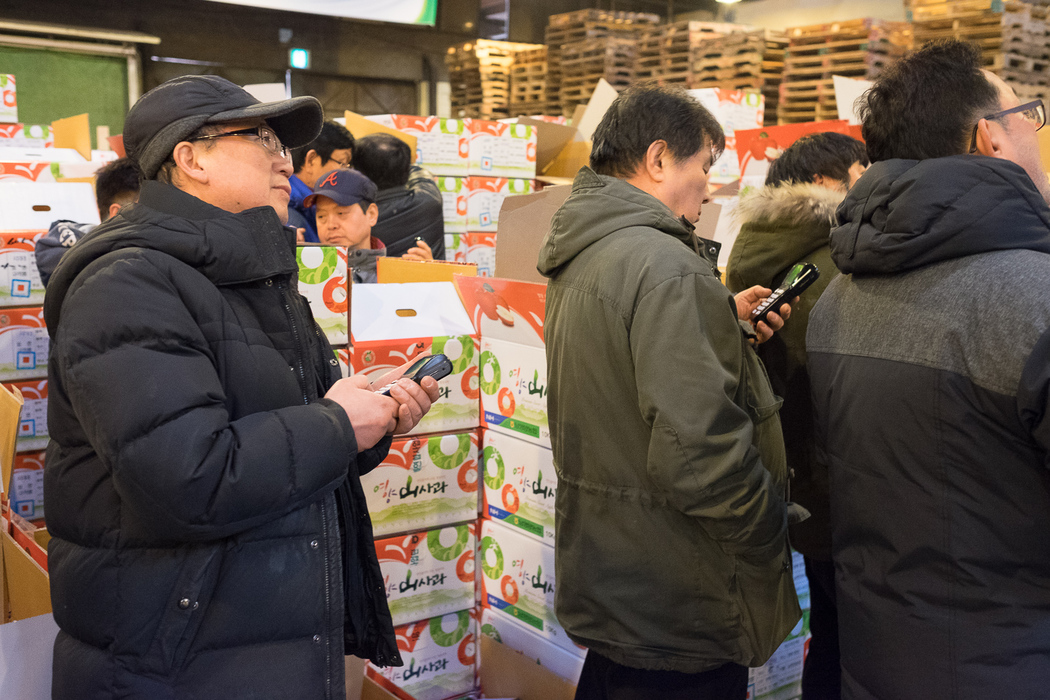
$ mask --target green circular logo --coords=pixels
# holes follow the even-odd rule
[[[446,562],[454,560],[466,550],[469,539],[469,531],[466,525],[462,525],[429,532],[427,536],[427,546],[430,552],[437,560]],[[440,540],[447,533],[453,533],[456,540],[449,546],[443,546]]]
[[[464,611],[451,615],[432,618],[429,624],[430,636],[440,647],[452,647],[461,641],[466,635],[469,629],[470,621],[469,611]],[[456,628],[450,632],[445,632],[442,622],[456,620]]]
[[[498,631],[494,626],[489,623],[487,623],[481,626],[481,634],[490,637],[498,642],[502,643],[503,641]]]
[[[492,396],[497,393],[501,384],[501,370],[496,356],[492,352],[485,350],[480,356],[479,379],[479,385],[483,392]]]
[[[309,246],[298,246],[296,250],[296,255],[299,265],[299,280],[307,284],[314,285],[323,283],[332,276],[338,266],[338,255],[334,247]]]
[[[501,455],[497,449],[491,446],[486,446],[483,451],[483,478],[485,485],[492,489],[498,489],[503,485],[505,477],[505,466]]]
[[[469,457],[471,442],[469,433],[458,435],[448,435],[430,438],[427,442],[427,449],[429,457],[438,468],[445,470],[452,470],[461,466]]]
[[[449,336],[447,337],[435,337],[432,346],[432,354],[445,354],[452,363],[453,373],[460,374],[466,370],[474,356],[474,342],[469,336]]]
[[[487,536],[482,539],[480,547],[482,570],[486,577],[492,579],[499,579],[502,575],[504,567],[504,561],[503,554],[499,545],[491,536]],[[490,554],[492,559],[492,563],[490,563]]]

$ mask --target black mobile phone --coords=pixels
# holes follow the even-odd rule
[[[452,373],[452,364],[445,354],[421,356],[403,373],[402,377],[406,377],[419,384],[424,377],[429,376],[439,380]],[[390,390],[397,381],[388,384],[376,392],[389,396]]]
[[[799,263],[792,267],[775,291],[760,304],[757,308],[752,311],[752,321],[756,326],[759,321],[765,321],[769,312],[774,311],[779,312],[780,307],[785,303],[789,303],[809,287],[819,276],[819,269],[811,263]]]

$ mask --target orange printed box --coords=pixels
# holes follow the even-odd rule
[[[496,252],[496,232],[469,232],[467,233],[445,234],[446,259],[450,261],[475,264],[479,277],[490,277],[494,275]]]
[[[42,305],[44,297],[44,287],[36,264],[35,249],[36,243],[48,232],[41,230],[7,232],[0,236],[0,306],[13,306]],[[0,169],[5,167],[0,163]]]
[[[400,533],[431,529],[476,519],[478,508],[478,437],[475,431],[469,432],[395,439],[384,461],[361,479],[375,536],[379,537]]]
[[[475,601],[475,576],[476,522],[463,524],[376,540],[375,545],[379,562],[384,578],[387,598],[394,626],[472,608]]]
[[[467,231],[467,210],[468,202],[467,198],[466,177],[436,176],[435,179],[442,197],[444,226],[445,234],[460,233]]]
[[[476,666],[477,624],[473,611],[466,610],[394,628],[404,666],[380,668],[370,663],[365,667],[367,676],[396,697],[405,700],[443,700],[475,691],[477,670]]]
[[[532,125],[500,122],[477,119],[466,119],[470,136],[469,163],[470,175],[492,177],[533,179],[536,174],[537,133]]]
[[[317,245],[301,245],[296,248],[296,256],[299,269],[298,290],[308,301],[315,320],[332,345],[343,345],[347,343],[349,330],[348,303],[347,249],[342,247]]]
[[[472,176],[466,181],[467,197],[467,229],[471,231],[497,231],[499,215],[505,199],[509,196],[532,193],[534,189],[532,179],[514,179]]]
[[[47,413],[48,383],[46,379],[23,382],[6,382],[5,386],[9,388],[17,388],[22,394],[24,401],[20,416],[16,442],[16,450],[20,452],[29,452],[43,450],[47,447],[49,438],[47,426]]]
[[[555,498],[558,482],[551,449],[494,430],[483,430],[482,458],[480,467],[483,484],[483,515],[489,519],[501,521],[547,544],[554,545],[555,523]]]
[[[45,453],[41,451],[29,453],[20,453],[16,455],[12,472],[8,498],[13,512],[28,520],[36,520],[44,518],[43,482]]]
[[[416,164],[425,168],[435,175],[464,176],[469,175],[469,160],[470,134],[464,120],[424,116],[387,114],[366,117],[383,126],[404,132],[416,138],[417,147]]]
[[[44,320],[42,307],[0,309],[0,380],[11,381],[19,381],[32,378],[46,378],[49,349],[49,337]]]

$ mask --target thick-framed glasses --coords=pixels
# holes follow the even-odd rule
[[[994,113],[982,118],[986,120],[996,120],[1013,113],[1019,113],[1021,117],[1034,125],[1037,131],[1045,125],[1046,119],[1046,111],[1042,100],[1035,100],[1016,107]],[[979,122],[973,129],[969,153],[975,153],[977,149],[976,139]]]
[[[267,125],[214,134],[191,137],[188,141],[198,141],[215,139],[232,136],[254,136],[258,138],[260,144],[272,155],[280,155],[287,159],[287,150],[275,133]]]

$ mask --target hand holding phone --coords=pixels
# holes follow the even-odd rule
[[[811,263],[799,263],[792,267],[778,287],[751,312],[751,322],[756,326],[760,322],[765,321],[770,312],[778,312],[783,303],[788,303],[814,283],[819,276],[819,269]]]
[[[406,377],[419,384],[423,378],[429,376],[439,380],[450,374],[452,370],[452,364],[444,354],[422,356],[417,359],[401,372],[395,370],[382,378],[383,384],[374,391],[383,395],[389,396],[391,389],[401,377]],[[392,380],[387,378],[396,375]]]

